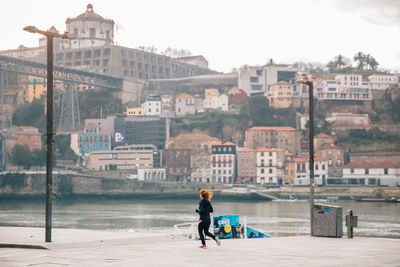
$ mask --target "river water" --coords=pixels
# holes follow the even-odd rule
[[[198,207],[198,199],[164,199],[160,200],[138,199],[111,200],[103,199],[84,199],[82,200],[59,200],[53,202],[53,214],[52,219],[53,227],[58,228],[90,229],[99,230],[161,232],[172,232],[174,224],[190,222],[196,222],[198,217],[194,210]],[[242,218],[247,215],[248,226],[267,234],[274,236],[303,235],[308,235],[310,231],[309,214],[309,201],[231,201],[213,200],[214,215],[237,214]],[[345,217],[346,211],[350,209],[358,216],[358,227],[353,229],[356,236],[400,238],[400,203],[371,203],[339,200],[339,201],[321,204],[337,205],[343,207],[343,217]],[[28,200],[8,201],[0,200],[0,226],[44,227],[45,217],[45,202]],[[346,236],[346,227],[343,221],[343,231]]]

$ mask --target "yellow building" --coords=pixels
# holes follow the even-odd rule
[[[29,76],[28,79],[28,89],[27,100],[30,104],[34,99],[40,99],[42,95],[46,95],[47,93],[47,82],[45,78],[38,77],[34,76]]]
[[[208,88],[210,89],[205,89],[205,99],[211,99],[215,97],[219,97],[219,90],[214,88]]]
[[[293,89],[293,85],[290,83],[283,81],[279,82],[270,86],[267,95],[267,97],[269,101],[269,105],[272,107],[277,108],[287,108],[291,106],[292,105]]]
[[[283,183],[286,184],[293,186],[295,184],[294,179],[295,181],[295,165],[293,159],[294,157],[292,153],[286,152],[285,155],[285,164],[284,179]]]
[[[126,113],[126,114],[128,117],[131,116],[144,116],[144,112],[143,108],[139,107],[136,107],[132,108],[127,108]]]

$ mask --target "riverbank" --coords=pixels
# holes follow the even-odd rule
[[[239,188],[241,190],[232,190],[232,185],[219,184],[180,183],[176,182],[156,181],[140,181],[127,179],[117,175],[114,177],[106,177],[77,173],[73,174],[70,173],[66,174],[57,174],[53,175],[53,195],[55,199],[90,198],[110,198],[114,199],[135,198],[139,198],[166,199],[179,197],[182,198],[197,198],[199,190],[203,188],[208,188],[212,190],[216,199],[231,200],[271,200],[275,198],[281,198],[285,199],[290,198],[307,199],[309,196],[309,187],[306,186],[302,187],[282,186],[278,188],[263,189]],[[43,199],[45,195],[45,174],[13,174],[4,174],[0,175],[0,199]],[[348,199],[352,196],[367,197],[396,197],[400,198],[400,187],[370,187],[342,186],[330,187],[315,187],[315,198],[326,198],[333,197],[343,199]]]
[[[52,243],[44,243],[44,228],[32,228],[0,227],[0,244],[20,244],[40,246],[47,249],[32,249],[1,247],[0,266],[62,265],[85,266],[202,266],[211,264],[217,266],[245,266],[250,264],[254,266],[397,266],[400,261],[400,256],[398,252],[400,245],[400,239],[368,238],[357,237],[353,239],[341,238],[328,238],[305,236],[283,237],[276,237],[264,239],[238,239],[222,240],[222,245],[218,246],[211,240],[207,240],[207,249],[198,249],[200,242],[186,239],[180,235],[125,232],[114,232],[67,229],[52,229]]]

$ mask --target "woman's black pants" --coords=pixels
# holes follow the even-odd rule
[[[203,221],[198,224],[198,229],[200,238],[203,245],[205,245],[205,240],[204,235],[205,233],[205,235],[210,237],[215,240],[215,236],[209,232],[209,230],[210,222],[207,222]],[[203,233],[204,231],[204,234]]]

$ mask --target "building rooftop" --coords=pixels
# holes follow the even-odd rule
[[[76,18],[93,18],[104,19],[103,17],[93,11],[93,5],[88,3],[86,12],[83,13],[77,16]]]
[[[251,128],[250,128],[246,131],[296,131],[296,129],[292,127],[282,126],[284,127],[276,126],[271,127],[261,126],[256,126]]]
[[[333,138],[333,137],[324,133],[320,133],[318,134],[313,138]]]
[[[347,164],[342,168],[400,168],[400,163],[399,161],[387,160],[385,161],[360,161],[352,162]]]
[[[320,149],[320,150],[327,149],[332,149],[341,150],[343,149],[338,146],[333,144],[323,144]]]
[[[184,93],[179,95],[178,94],[177,98],[182,98],[180,99],[185,98],[193,98],[193,96],[189,94]]]

